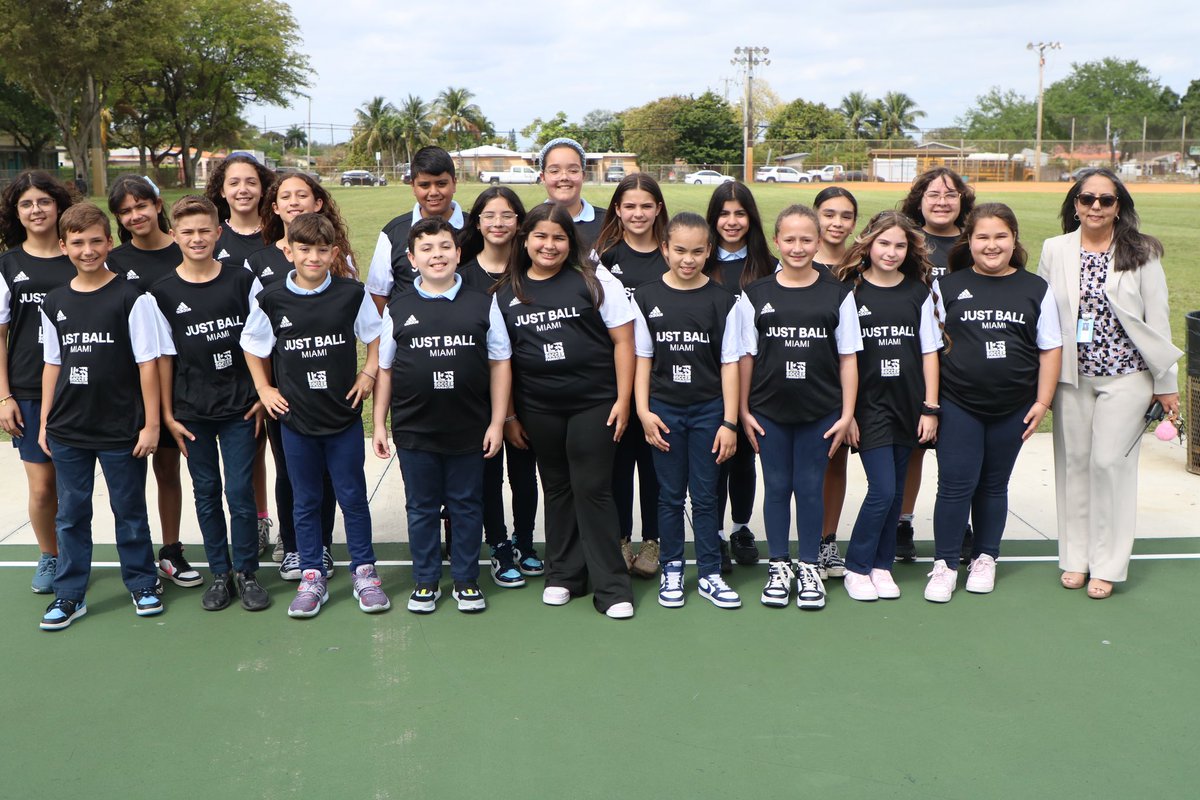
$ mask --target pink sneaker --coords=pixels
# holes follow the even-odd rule
[[[872,570],[870,574],[870,578],[878,594],[878,597],[882,599],[898,599],[901,595],[900,589],[894,580],[891,571],[877,568]]]
[[[965,587],[967,591],[974,593],[989,593],[994,590],[996,573],[996,561],[989,555],[981,554],[970,563]]]
[[[928,575],[930,579],[925,589],[924,594],[925,599],[932,602],[945,603],[950,602],[957,583],[957,570],[949,567],[945,560],[938,560],[934,562],[933,570]]]
[[[875,601],[880,597],[870,575],[846,570],[844,574],[844,586],[851,599],[862,601]]]

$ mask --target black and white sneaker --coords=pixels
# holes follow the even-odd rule
[[[433,613],[436,609],[436,603],[441,595],[440,589],[436,584],[418,585],[411,594],[407,606],[409,611],[414,613],[425,614]]]
[[[915,563],[917,554],[914,538],[914,529],[910,520],[899,520],[896,531],[896,540],[895,561],[906,563]]]
[[[75,620],[87,613],[87,609],[84,601],[75,601],[57,597],[48,607],[39,625],[40,629],[49,631],[65,629]]]
[[[325,576],[327,580],[333,576],[335,564],[331,553],[328,547],[323,547],[322,556],[322,564],[325,572]]]
[[[741,604],[740,595],[727,584],[720,574],[714,574],[698,578],[698,592],[700,596],[709,600],[717,607],[726,609],[739,608]]]
[[[183,587],[192,587],[201,585],[204,581],[200,573],[191,566],[183,555],[183,545],[179,542],[169,545],[165,545],[158,551],[158,571],[161,576]]]
[[[278,570],[281,579],[287,581],[299,581],[302,576],[301,564],[298,552],[285,552]]]
[[[964,564],[968,564],[972,561],[973,551],[973,531],[971,526],[968,522],[965,529],[963,542],[960,551],[960,563]]]
[[[747,527],[743,526],[730,534],[730,543],[733,559],[740,565],[749,566],[756,565],[759,561],[760,555],[753,532]]]
[[[728,541],[720,538],[719,546],[721,562],[720,567],[720,574],[725,575],[732,574],[733,570],[733,563],[730,552],[730,546]]]
[[[823,579],[833,577],[844,577],[846,569],[844,560],[839,553],[836,541],[836,535],[832,535],[822,541],[819,549],[817,566],[819,577]]]
[[[148,587],[141,589],[135,590],[130,593],[133,603],[135,607],[135,611],[138,616],[150,616],[159,614],[163,612],[164,608],[162,601],[154,587]]]
[[[259,517],[257,522],[258,545],[260,554],[265,554],[271,546],[270,535],[271,528],[273,527],[273,521],[268,517]]]
[[[524,575],[534,577],[543,575],[545,570],[544,563],[540,558],[536,550],[532,545],[527,548],[518,547],[514,539],[513,544],[513,550],[517,568]]]
[[[490,567],[491,575],[497,586],[504,588],[516,588],[523,587],[526,582],[516,563],[513,545],[511,541],[505,540],[498,545],[492,548]]]
[[[475,582],[455,582],[452,594],[457,603],[459,612],[470,613],[476,613],[486,610],[486,601],[482,592]]]
[[[788,559],[773,559],[769,561],[768,572],[768,579],[760,598],[761,604],[774,607],[786,607],[789,601],[792,584],[795,578],[791,563]]]
[[[806,610],[819,610],[825,606],[826,593],[816,565],[805,562],[799,562],[797,566],[797,607]]]

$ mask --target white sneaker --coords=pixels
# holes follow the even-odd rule
[[[824,586],[819,574],[817,565],[800,561],[797,566],[797,597],[796,604],[798,608],[806,610],[819,610],[825,606],[826,594]]]
[[[545,605],[558,606],[566,605],[571,599],[570,592],[566,587],[548,586],[544,588],[542,600]]]
[[[605,612],[606,616],[613,619],[626,619],[634,617],[634,608],[632,602],[619,602],[609,607]]]
[[[925,589],[924,594],[925,599],[932,602],[945,603],[950,601],[957,585],[957,570],[949,567],[945,560],[938,560],[934,562],[933,570],[928,575],[930,579]]]
[[[994,590],[996,573],[996,562],[990,555],[982,554],[970,562],[968,569],[968,575],[965,586],[966,590],[973,593],[989,593]]]
[[[900,589],[895,582],[891,572],[888,570],[875,568],[870,574],[871,581],[880,599],[898,599],[901,595]]]
[[[660,588],[658,594],[658,601],[663,607],[672,608],[682,607],[685,603],[684,582],[684,563],[680,561],[671,561],[663,565],[660,577]]]
[[[699,595],[709,600],[716,606],[720,608],[739,608],[741,604],[740,595],[727,584],[719,573],[700,577],[698,584]]]
[[[861,601],[875,601],[880,597],[872,580],[872,575],[864,574],[846,570],[844,574],[844,586],[850,599]]]
[[[790,599],[791,586],[795,577],[789,560],[784,559],[770,561],[768,568],[768,580],[761,594],[760,601],[763,605],[778,607],[786,607]]]

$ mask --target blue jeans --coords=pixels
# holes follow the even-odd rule
[[[314,569],[323,572],[321,507],[324,494],[323,479],[326,471],[331,478],[337,501],[342,511],[352,570],[363,564],[376,562],[372,544],[372,525],[367,496],[364,470],[365,446],[362,422],[358,419],[344,431],[326,436],[308,436],[295,432],[285,424],[281,425],[283,442],[294,498],[293,511],[297,546],[302,570]]]
[[[997,558],[1008,511],[1008,482],[1023,442],[1021,436],[1026,426],[1022,419],[1028,411],[1027,405],[1003,417],[980,417],[943,397],[937,452],[939,474],[934,516],[935,558],[952,565],[958,561],[968,518],[972,520],[974,536],[972,558],[982,554]]]
[[[891,570],[895,557],[896,542],[894,533],[900,516],[908,464],[912,449],[894,445],[886,445],[861,451],[860,455],[868,481],[868,489],[854,526],[847,550],[846,565],[849,571],[866,575],[873,569]]]
[[[58,503],[56,526],[59,554],[54,586],[55,597],[79,602],[84,598],[89,580],[92,554],[92,503],[96,461],[100,463],[108,489],[110,504],[115,520],[116,543],[123,581],[129,592],[154,587],[157,581],[156,566],[148,522],[145,495],[147,459],[132,457],[132,450],[94,450],[77,448],[49,439],[56,476]]]
[[[789,558],[789,536],[791,525],[790,505],[794,496],[799,547],[799,561],[817,564],[823,517],[823,484],[830,442],[822,437],[840,416],[836,411],[823,418],[803,424],[779,424],[760,414],[754,415],[765,433],[758,438],[764,485],[763,511],[770,559]]]
[[[437,584],[441,577],[441,510],[444,505],[453,521],[450,558],[452,579],[457,582],[476,582],[479,575],[479,559],[482,541],[484,459],[481,452],[452,455],[397,447],[397,455],[405,486],[407,521],[414,579],[417,584]]]
[[[203,538],[206,555],[212,574],[228,574],[232,569],[253,575],[258,569],[257,515],[252,482],[252,468],[257,444],[254,434],[255,421],[236,417],[225,421],[187,421],[183,423],[196,438],[187,444],[187,466],[192,479],[197,518]],[[222,493],[221,464],[224,460],[224,492],[229,508],[231,537],[227,538],[227,528],[221,497]],[[232,540],[233,557],[231,566],[228,539]]]
[[[658,515],[662,563],[684,559],[684,505],[686,497],[690,494],[698,574],[702,576],[720,573],[721,559],[718,535],[717,490],[720,468],[712,451],[714,439],[723,419],[724,406],[721,398],[685,406],[668,404],[651,397],[649,409],[659,417],[671,432],[663,436],[670,446],[668,453],[653,448],[654,465],[658,480]]]

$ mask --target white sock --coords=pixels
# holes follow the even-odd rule
[[[727,540],[726,532],[722,529],[718,529],[717,534],[720,540],[725,541]]]
[[[733,521],[733,531],[735,532],[739,530],[748,528],[748,522],[741,522]]]
[[[899,520],[902,522],[907,522],[911,523],[914,518],[914,514],[901,514]]]

